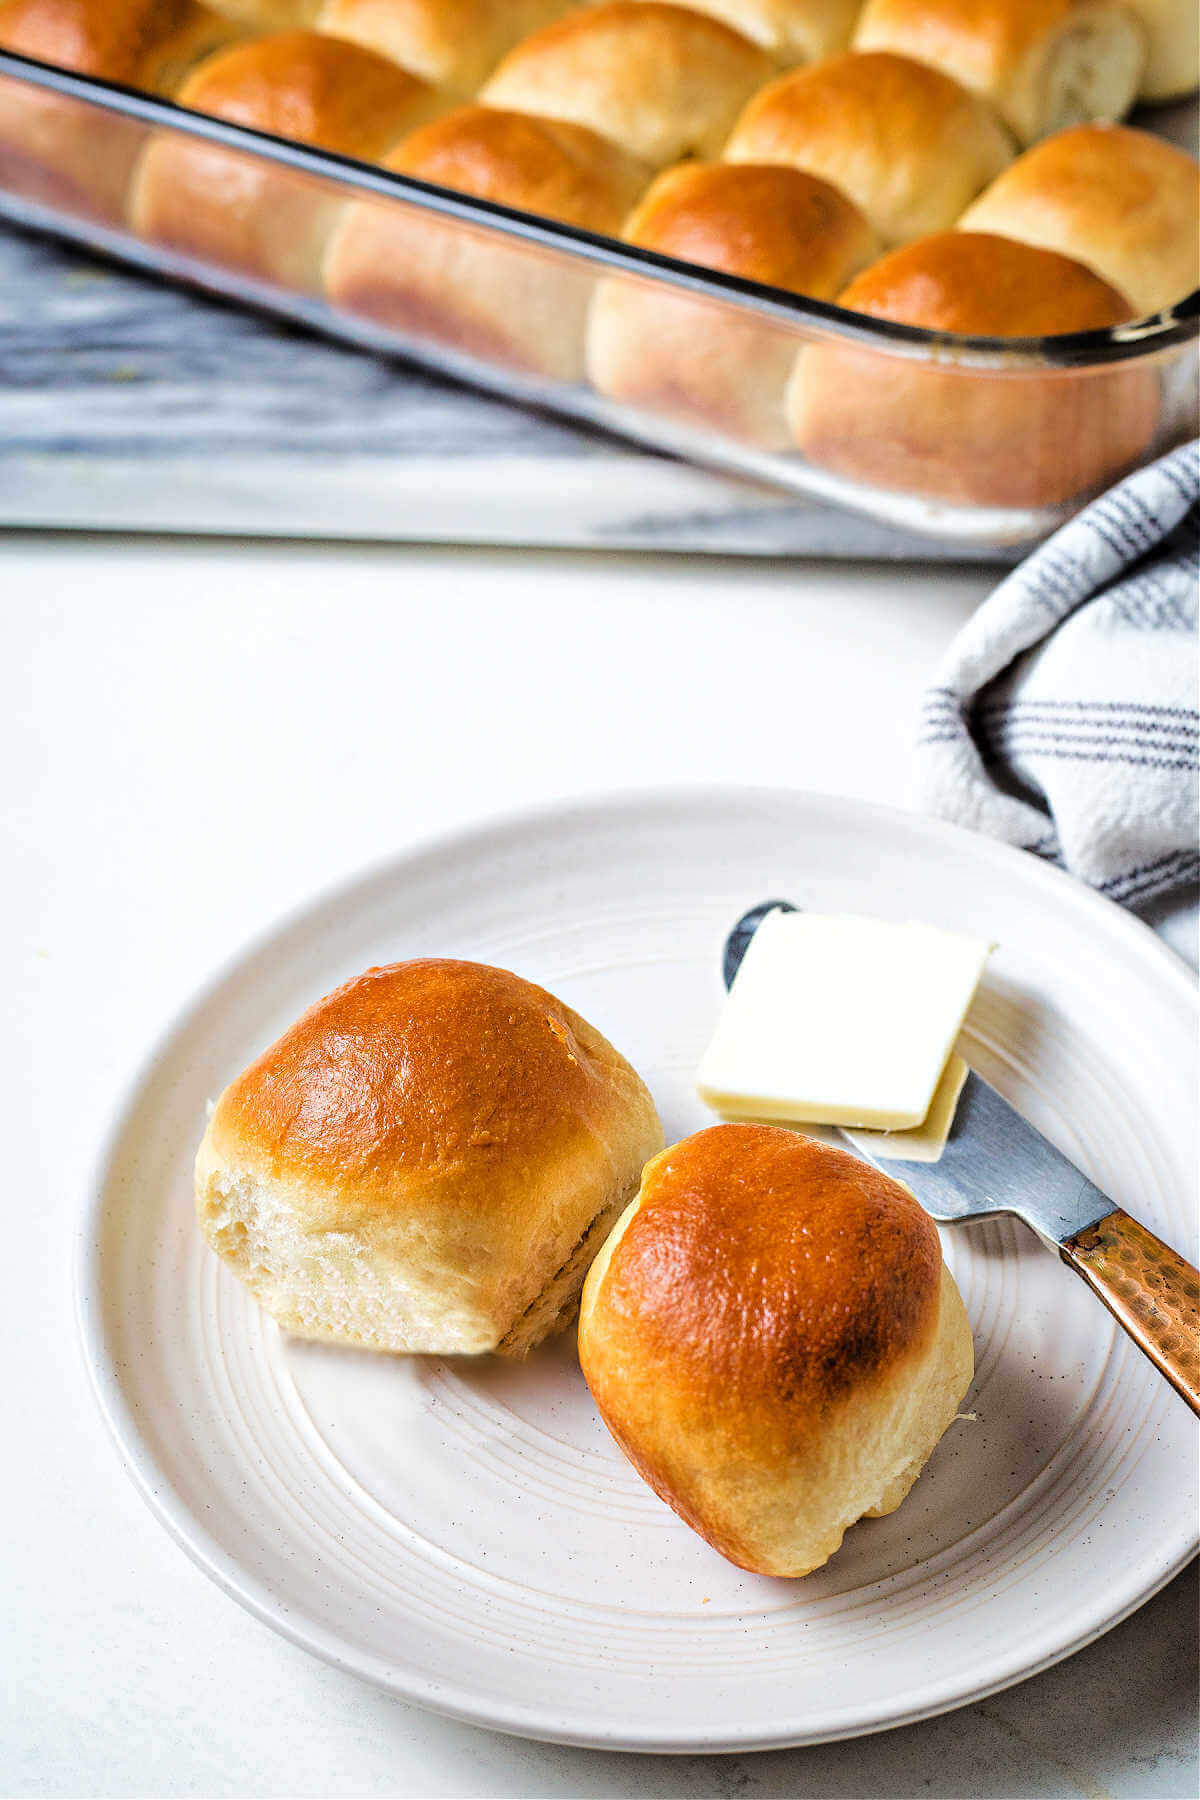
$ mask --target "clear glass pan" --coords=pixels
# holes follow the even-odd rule
[[[0,218],[69,238],[134,264],[280,314],[321,331],[677,454],[969,548],[1032,544],[1113,479],[1195,431],[1200,290],[1167,313],[1114,330],[1029,340],[948,337],[851,313],[206,117],[159,100],[0,52]]]

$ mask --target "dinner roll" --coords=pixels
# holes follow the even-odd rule
[[[584,1288],[579,1325],[580,1364],[602,1417],[621,1449],[662,1499],[729,1561],[758,1574],[801,1577],[829,1560],[857,1519],[891,1513],[902,1503],[958,1409],[973,1376],[973,1339],[958,1290],[943,1262],[936,1228],[907,1189],[853,1155],[781,1127],[732,1123],[709,1128],[663,1152],[646,1170],[640,1191],[595,1260]]]
[[[831,181],[856,202],[886,245],[899,243],[953,225],[969,201],[1011,161],[1015,147],[991,109],[949,77],[928,66],[891,53],[850,53],[780,77],[752,98],[736,125],[724,152],[731,162],[783,162]]]
[[[268,32],[310,25],[315,22],[326,0],[203,0],[213,10],[244,23],[257,31]]]
[[[1112,479],[1128,467],[1153,439],[1159,407],[1158,379],[1151,371],[1118,365],[1089,372],[1047,367],[1034,374],[955,367],[948,357],[938,368],[898,355],[822,346],[801,353],[788,404],[795,439],[813,462],[859,481],[966,504],[1019,508],[1056,506]],[[1114,327],[1134,316],[1125,298],[1081,264],[1056,253],[990,235],[957,231],[933,236],[893,252],[858,276],[837,300],[845,309],[938,332],[995,337],[1033,337]]]
[[[321,253],[342,201],[317,179],[196,140],[159,133],[147,147],[130,194],[130,223],[140,235],[170,248],[288,288],[311,291],[319,285]],[[375,159],[440,104],[433,89],[393,63],[361,47],[307,30],[273,35],[230,48],[202,63],[179,91],[179,104],[255,129],[363,159]]]
[[[1153,103],[1182,97],[1194,92],[1200,83],[1200,11],[1195,0],[1126,0],[1142,24],[1147,46],[1147,57],[1139,94],[1141,100]]]
[[[325,0],[317,19],[318,28],[358,42],[397,61],[434,84],[451,89],[465,97],[473,93],[506,51],[534,30],[566,11],[576,0]]]
[[[716,156],[749,94],[773,72],[768,53],[715,18],[660,0],[602,0],[537,31],[506,56],[479,96],[487,104],[578,123],[609,137],[656,169],[690,155]]]
[[[409,208],[402,202],[362,201],[349,207],[328,251],[324,286],[330,303],[399,331],[526,372],[572,381],[582,375],[585,320],[596,277],[580,262],[548,263],[545,252],[527,242]],[[614,235],[650,177],[650,170],[610,141],[576,124],[469,105],[415,131],[385,162],[390,170],[599,233]]]
[[[693,10],[713,15],[771,52],[776,62],[783,66],[817,61],[847,46],[862,0],[688,0]]]
[[[652,1100],[635,1072],[597,1031],[548,993],[509,972],[470,962],[427,958],[373,969],[319,1001],[224,1090],[212,1114],[195,1165],[199,1223],[212,1245],[280,1325],[301,1336],[397,1352],[522,1355],[572,1314],[586,1268],[663,1138]]]
[[[1145,35],[1125,0],[866,0],[853,39],[855,49],[891,50],[937,66],[994,105],[1024,145],[1073,123],[1122,118],[1138,94],[1146,59]]]
[[[709,424],[761,447],[782,448],[788,440],[783,401],[796,350],[795,332],[703,299],[672,295],[627,276],[613,276],[599,285],[588,332],[588,374],[604,394],[686,422]],[[831,299],[877,250],[873,234],[859,210],[830,184],[792,169],[776,166],[687,163],[662,173],[631,217],[624,235],[634,244],[685,261],[818,298]]]
[[[171,97],[195,62],[243,34],[234,25],[191,0],[0,0],[0,48],[79,73]],[[0,183],[17,193],[110,223],[121,222],[130,172],[147,134],[143,125],[39,89],[0,81]]]
[[[1179,300],[1200,285],[1200,167],[1189,155],[1160,138],[1132,128],[1090,124],[1059,133],[1026,152],[979,198],[960,221],[960,229],[991,232],[1056,251],[1086,264],[1127,297],[1137,314],[1151,314]]]

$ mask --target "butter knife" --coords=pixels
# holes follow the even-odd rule
[[[1194,1411],[1200,1416],[1200,1275],[1185,1259],[1112,1201],[973,1070],[966,1077],[946,1147],[937,1163],[918,1163],[869,1154],[855,1143],[854,1153],[904,1182],[936,1221],[951,1225],[999,1214],[1013,1215],[1032,1228],[1093,1291],[1132,1339]],[[736,923],[723,948],[724,985],[730,986],[754,931],[767,912],[791,903],[775,901],[757,906]]]

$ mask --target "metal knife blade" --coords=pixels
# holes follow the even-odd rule
[[[904,1182],[934,1217],[947,1223],[999,1213],[1014,1214],[1057,1246],[1113,1212],[1115,1204],[973,1070],[962,1088],[950,1136],[938,1162],[918,1163],[871,1154],[856,1143],[854,1152]]]

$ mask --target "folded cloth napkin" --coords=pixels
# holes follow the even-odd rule
[[[1056,861],[1115,900],[1135,906],[1200,878],[1200,808],[1198,802],[1197,618],[1200,569],[1200,442],[1180,448],[1128,478],[1069,522],[1007,577],[956,638],[922,707],[916,750],[916,799],[925,809]]]

